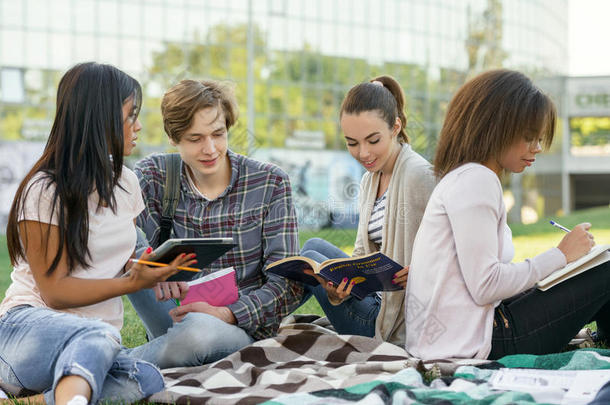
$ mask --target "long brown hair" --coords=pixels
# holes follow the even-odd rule
[[[98,208],[104,205],[116,210],[114,191],[121,175],[123,164],[123,103],[132,98],[135,106],[141,106],[141,87],[136,80],[113,66],[90,62],[76,65],[65,73],[58,86],[56,112],[51,131],[42,155],[22,181],[16,193],[9,215],[7,226],[7,242],[10,259],[13,266],[21,258],[25,259],[25,248],[28,242],[27,235],[20,235],[18,225],[20,219],[24,214],[24,202],[27,198],[38,199],[37,195],[29,195],[32,187],[28,185],[37,173],[43,173],[37,181],[45,181],[47,186],[55,185],[51,200],[51,207],[43,207],[56,215],[59,231],[59,246],[47,274],[51,274],[57,267],[65,247],[67,253],[68,273],[72,272],[76,266],[88,267],[90,252],[88,246],[89,229],[88,198],[95,191],[99,197]],[[42,239],[43,245],[48,246],[49,232],[46,241]]]
[[[536,137],[541,137],[543,147],[548,148],[552,142],[556,123],[556,109],[551,99],[532,83],[528,77],[517,71],[500,69],[486,72],[475,77],[461,87],[450,102],[440,135],[434,162],[435,173],[439,179],[460,165],[470,162],[484,163],[493,158],[498,158],[519,139],[532,140]]]
[[[340,111],[340,118],[344,113],[351,114],[357,114],[368,111],[378,111],[384,121],[388,124],[389,128],[393,128],[397,117],[401,120],[401,129],[398,135],[398,141],[401,143],[409,143],[409,139],[406,131],[407,118],[404,112],[405,104],[405,96],[399,83],[393,78],[389,76],[380,76],[370,80],[369,82],[361,83],[353,87],[349,90],[342,103]],[[374,82],[382,83],[381,85]]]

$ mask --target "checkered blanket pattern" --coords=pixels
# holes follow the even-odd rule
[[[289,393],[344,388],[352,385],[371,381],[382,376],[390,376],[410,366],[405,350],[391,344],[364,337],[348,335],[328,335],[310,331],[259,341],[215,363],[203,367],[170,369],[164,370],[167,389],[149,398],[156,403],[197,404],[254,404]]]
[[[161,403],[192,404],[255,404],[290,393],[300,393],[341,389],[362,383],[393,378],[396,373],[409,368],[434,376],[451,375],[459,365],[483,364],[488,361],[442,361],[425,364],[416,359],[410,358],[403,348],[367,337],[348,335],[338,335],[327,328],[327,324],[315,317],[295,316],[284,321],[278,337],[259,341],[217,362],[206,366],[169,369],[163,370],[166,381],[166,390],[151,397],[150,401]]]

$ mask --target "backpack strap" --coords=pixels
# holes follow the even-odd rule
[[[166,179],[162,204],[162,214],[160,224],[159,245],[166,241],[170,235],[174,216],[180,197],[180,179],[181,159],[179,153],[165,154],[166,170]]]

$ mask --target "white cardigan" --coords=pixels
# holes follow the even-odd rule
[[[511,297],[534,286],[536,282],[565,265],[567,260],[559,249],[553,248],[531,259],[518,263],[511,263],[513,252],[511,235],[507,232],[506,213],[501,185],[497,175],[487,167],[476,163],[468,163],[453,170],[441,180],[431,196],[414,244],[412,261],[407,284],[406,349],[411,355],[424,359],[456,358],[473,358],[486,359],[490,352],[494,311],[501,300]]]
[[[414,239],[430,195],[436,183],[431,165],[407,144],[403,144],[394,166],[387,192],[383,226],[381,252],[405,267],[411,262],[411,253]],[[376,322],[376,338],[401,346],[405,344],[404,303],[404,291],[382,293],[382,303]],[[353,256],[368,254],[377,251],[376,246],[368,238],[368,224],[379,186],[380,172],[368,172],[362,177],[359,206],[359,223]]]

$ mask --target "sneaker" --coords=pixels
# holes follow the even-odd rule
[[[592,332],[589,328],[582,328],[576,335],[569,343],[568,345],[573,347],[580,348],[587,348],[594,347],[597,342],[595,341],[594,334],[597,336],[596,332]]]

